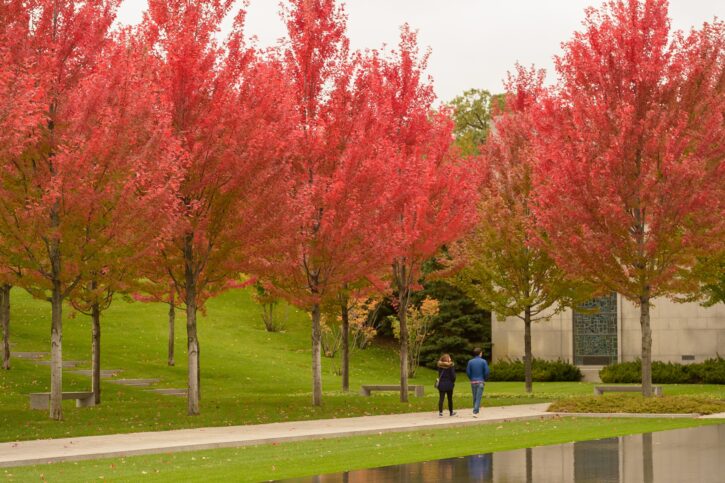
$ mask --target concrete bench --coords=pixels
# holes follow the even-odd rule
[[[62,399],[65,400],[76,399],[76,407],[87,407],[95,405],[95,400],[93,392],[62,392]],[[40,393],[30,393],[30,408],[42,410],[49,408],[50,398],[50,392],[42,392]]]
[[[642,386],[594,386],[594,395],[601,395],[606,392],[642,392]],[[653,394],[657,396],[662,396],[663,392],[661,386],[652,386]]]
[[[399,385],[361,385],[361,395],[366,396],[370,396],[372,391],[391,391],[400,392],[401,389]],[[414,391],[416,397],[424,397],[424,385],[408,385],[408,391]]]

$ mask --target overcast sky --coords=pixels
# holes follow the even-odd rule
[[[551,71],[553,67],[552,57],[560,52],[560,44],[580,28],[586,6],[600,6],[602,0],[348,0],[343,2],[349,17],[348,28],[352,49],[377,48],[383,44],[396,45],[400,26],[406,22],[419,31],[420,46],[432,48],[428,72],[433,76],[438,97],[446,102],[469,88],[482,88],[494,92],[502,91],[502,80],[517,62],[527,66],[533,64]],[[285,34],[284,26],[278,16],[279,0],[250,0],[246,29],[247,36],[256,35],[261,46],[273,44]],[[688,29],[692,26],[698,26],[714,17],[725,18],[725,0],[670,0],[670,15],[674,29]],[[119,21],[128,24],[138,23],[147,0],[124,0],[119,12]]]

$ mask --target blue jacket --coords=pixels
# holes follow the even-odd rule
[[[479,356],[477,356],[469,361],[466,370],[466,374],[471,381],[485,381],[490,376],[490,371],[487,363],[485,359],[484,359]]]

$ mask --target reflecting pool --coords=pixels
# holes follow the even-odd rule
[[[339,482],[360,483],[408,482],[559,483],[687,483],[725,483],[725,424],[627,436],[478,455],[323,475],[283,481],[325,483]]]

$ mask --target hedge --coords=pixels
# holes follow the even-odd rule
[[[719,356],[699,363],[685,364],[655,361],[652,364],[652,382],[663,384],[725,384],[725,359]],[[606,366],[598,373],[603,383],[641,383],[641,360],[619,363]]]
[[[568,362],[560,360],[551,361],[534,358],[532,362],[532,379],[536,382],[573,381],[577,382],[581,380],[582,374],[578,367]],[[524,381],[524,364],[522,360],[504,360],[491,364],[491,370],[490,381]]]

